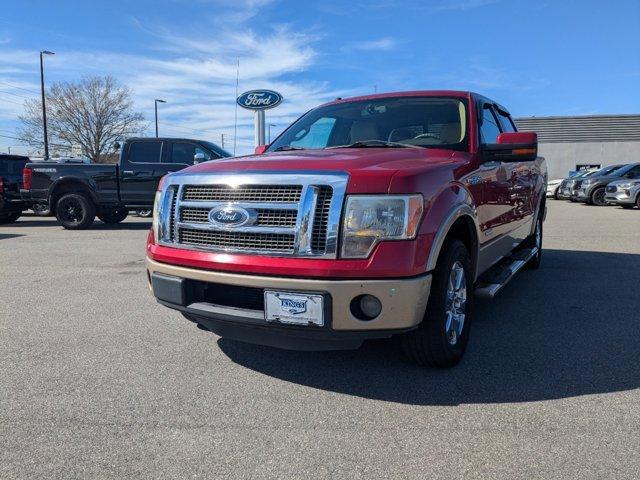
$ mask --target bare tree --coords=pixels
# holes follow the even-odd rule
[[[94,76],[85,78],[77,82],[63,82],[53,84],[46,95],[47,122],[50,143],[59,147],[63,145],[79,146],[84,154],[94,162],[98,162],[103,154],[108,153],[114,143],[141,130],[143,118],[142,113],[133,111],[133,103],[130,90],[125,86],[120,85],[112,76],[100,77]],[[42,109],[40,100],[32,99],[25,102],[25,113],[19,117],[23,124],[20,134],[21,139],[31,145],[43,145]]]

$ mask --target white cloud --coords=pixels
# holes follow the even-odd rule
[[[389,51],[394,49],[398,45],[398,41],[391,37],[382,37],[384,38],[355,42],[354,42],[345,46],[344,50],[351,51]]]
[[[153,98],[163,98],[168,102],[159,107],[160,134],[203,138],[220,143],[220,134],[225,134],[227,149],[234,133],[236,74],[237,59],[240,59],[240,91],[256,88],[268,88],[281,92],[285,99],[281,106],[267,112],[268,122],[277,124],[273,131],[279,131],[302,112],[344,93],[332,91],[326,83],[290,79],[287,75],[296,75],[312,66],[317,55],[313,44],[318,38],[285,25],[270,26],[267,31],[256,32],[243,15],[238,17],[222,31],[217,27],[215,36],[208,35],[211,30],[205,19],[198,23],[199,31],[190,28],[190,37],[159,25],[146,25],[135,18],[133,23],[143,37],[149,37],[153,50],[134,54],[114,50],[90,51],[79,48],[73,51],[57,51],[55,56],[47,58],[47,80],[75,80],[87,75],[112,75],[133,90],[136,108],[144,113],[148,121],[153,121]],[[0,81],[38,92],[38,52],[12,49],[7,45],[0,45]],[[238,107],[238,154],[252,151],[253,133],[253,114]],[[3,95],[0,91],[0,129],[6,130],[8,124],[17,127],[15,120],[21,109],[21,98]],[[254,14],[271,2],[264,0],[246,0],[222,13],[231,15],[246,7]],[[32,96],[30,92],[0,85],[0,89],[19,95]],[[4,99],[16,100],[5,104]],[[0,137],[0,145],[6,143]]]

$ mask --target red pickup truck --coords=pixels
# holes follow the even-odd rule
[[[522,267],[538,268],[541,258],[547,175],[544,159],[537,156],[537,134],[518,131],[505,107],[476,93],[455,91],[416,91],[339,99],[309,111],[284,131],[271,145],[258,147],[255,155],[203,163],[165,176],[156,195],[153,226],[147,242],[148,283],[159,302],[222,337],[283,348],[310,350],[356,348],[366,339],[400,336],[404,351],[419,364],[442,367],[455,365],[464,354],[474,313],[473,296],[493,297]]]

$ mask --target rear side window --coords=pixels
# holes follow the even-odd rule
[[[516,132],[516,130],[512,121],[509,115],[505,112],[497,111],[498,115],[498,117],[502,126],[502,131],[505,132]]]
[[[151,142],[145,141],[133,141],[129,147],[129,161],[136,163],[160,163],[161,159],[162,142],[156,141]]]
[[[18,175],[22,175],[23,167],[29,162],[26,160],[2,159],[0,159],[0,175],[10,175],[14,176]]]
[[[493,144],[497,142],[497,138],[501,131],[492,109],[489,105],[485,105],[483,109],[483,122],[481,128],[481,135],[482,143],[489,144]]]

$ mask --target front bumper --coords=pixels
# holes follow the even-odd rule
[[[560,187],[557,183],[556,185],[548,185],[546,191],[546,196],[549,197],[553,197],[558,193],[560,192]]]
[[[574,189],[571,194],[571,199],[577,201],[581,202],[585,202],[589,200],[590,196],[589,191],[585,189],[581,188],[579,189]]]
[[[605,201],[612,204],[619,205],[635,205],[635,200],[630,194],[630,190],[618,190],[615,192],[605,192]]]
[[[158,262],[147,257],[147,266],[150,287],[159,302],[167,307],[181,311],[188,318],[202,324],[217,334],[238,340],[284,348],[306,350],[326,350],[356,348],[367,338],[386,338],[415,328],[423,319],[430,291],[432,276],[427,274],[416,277],[386,280],[328,280],[248,275],[182,267]],[[325,299],[325,326],[295,326],[266,321],[260,299],[265,289],[287,292],[322,294]],[[350,308],[351,300],[362,294],[374,295],[382,302],[382,312],[374,320],[362,321],[353,315]]]

